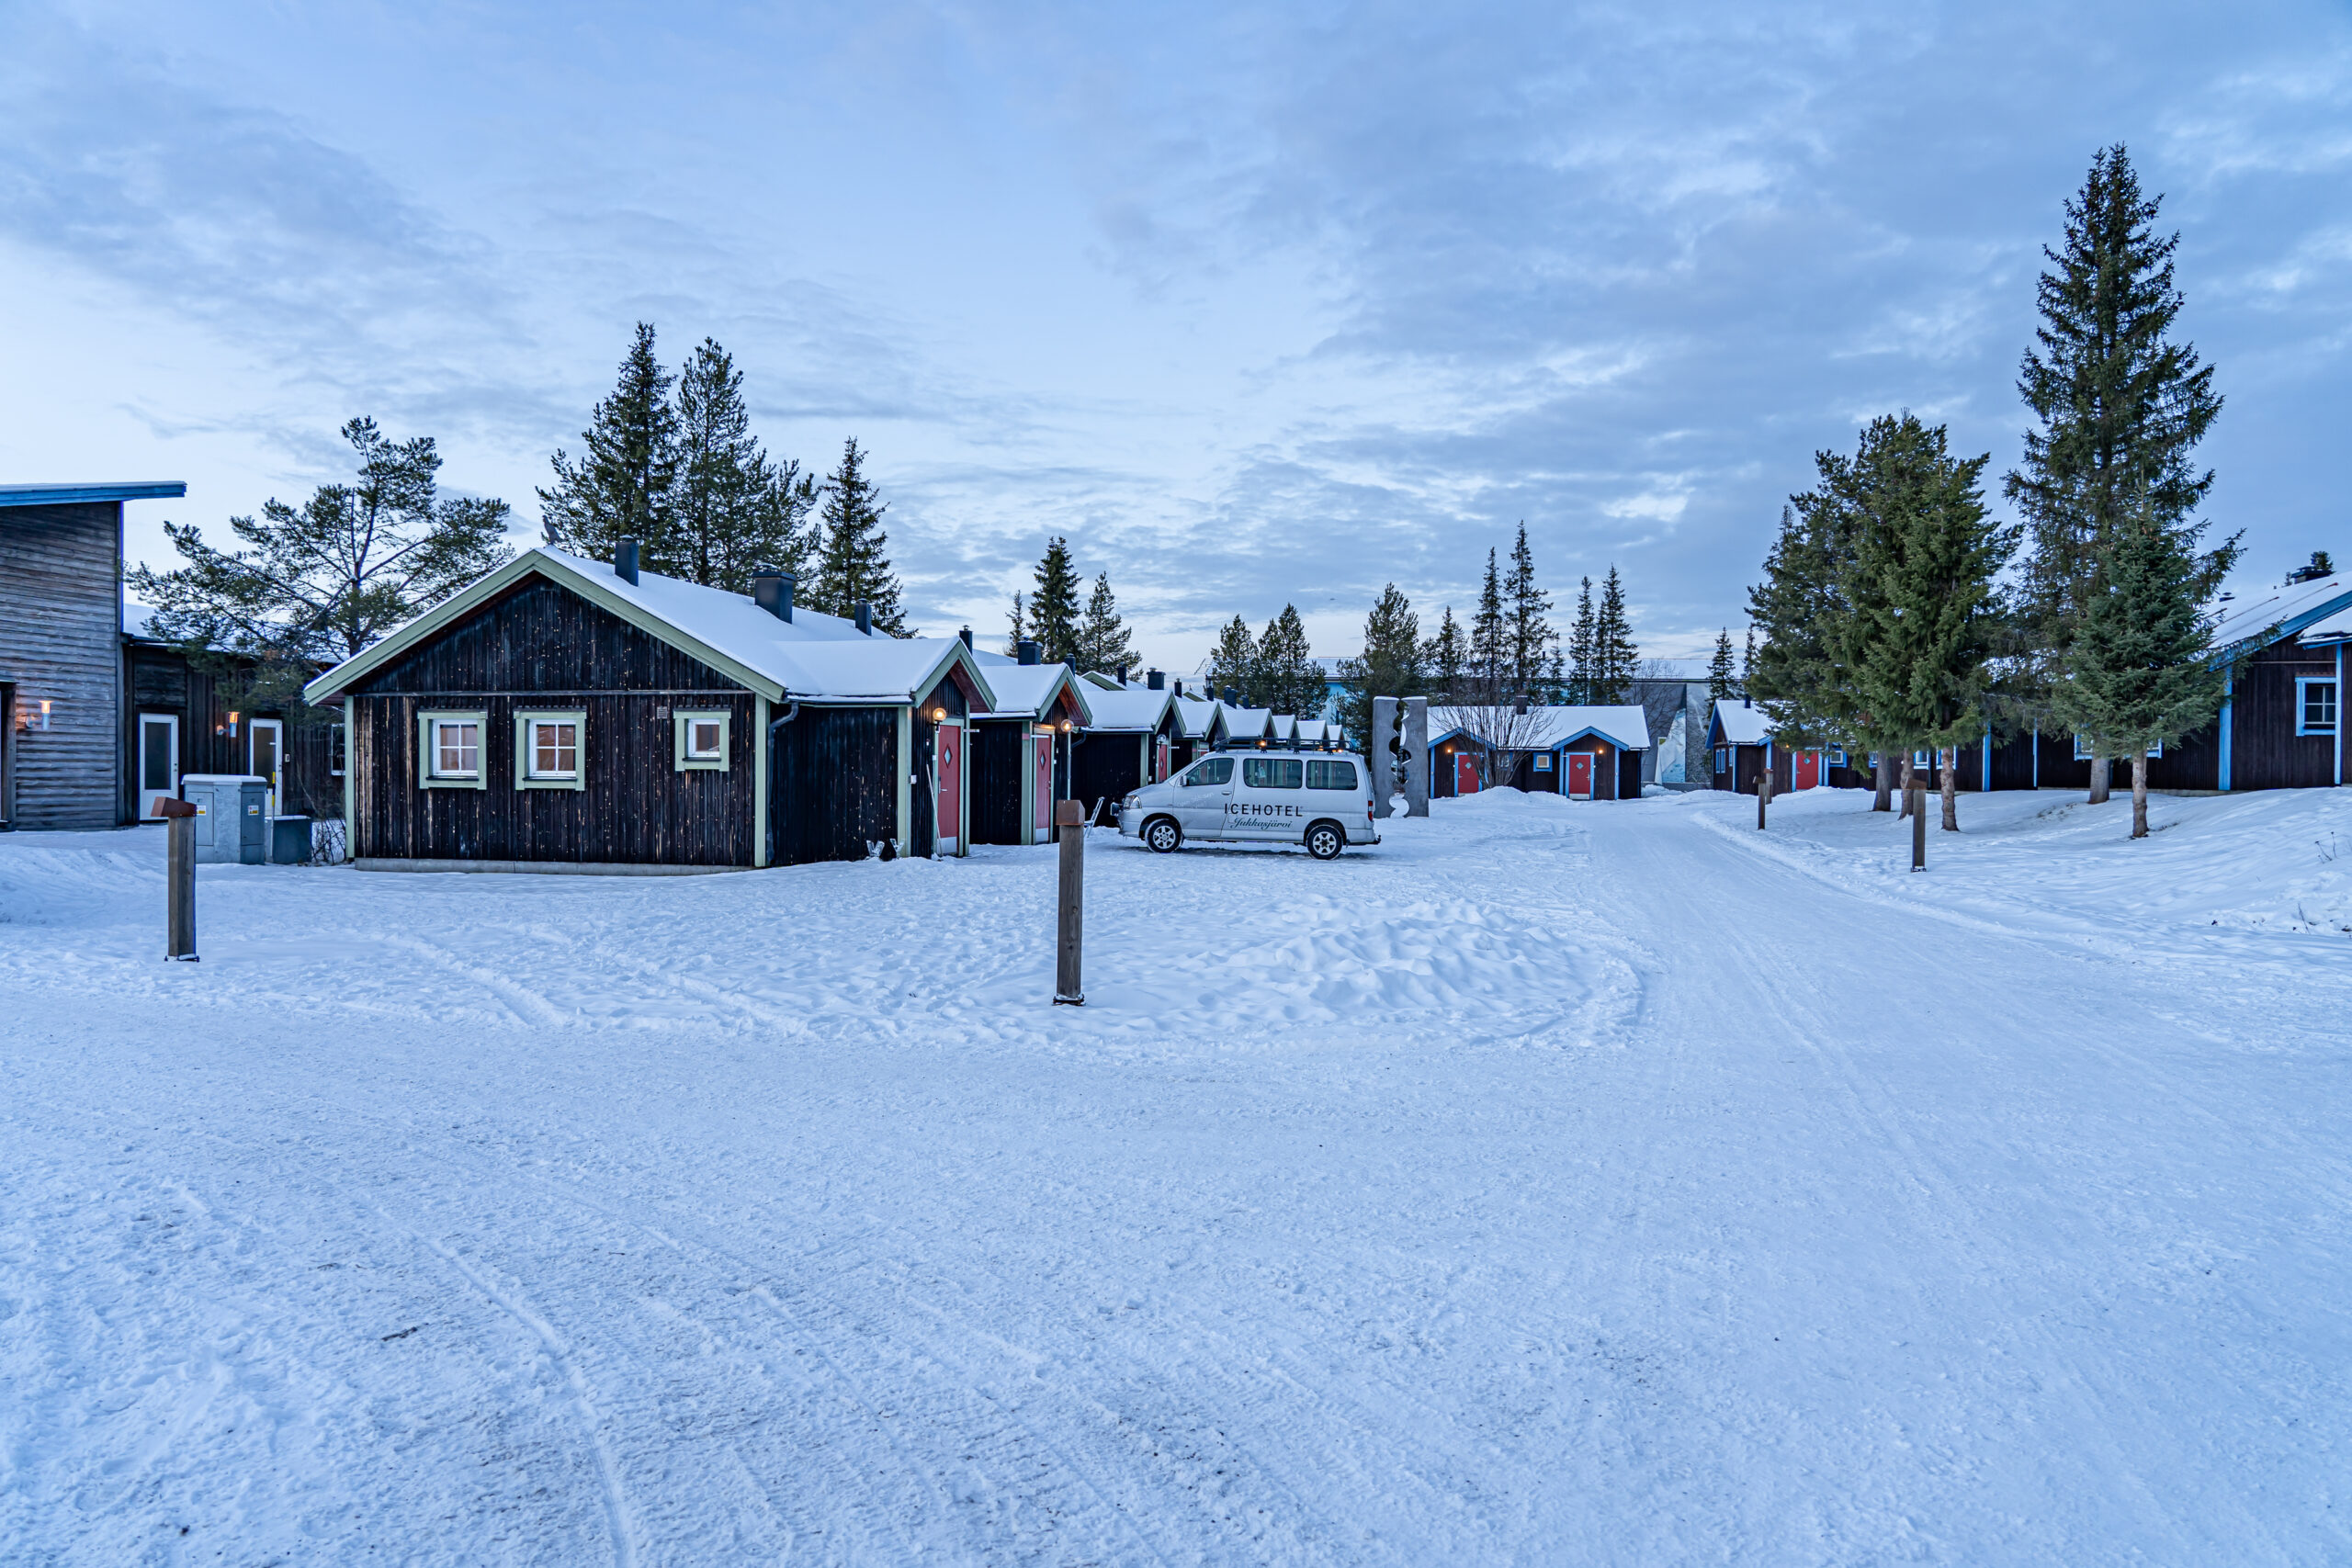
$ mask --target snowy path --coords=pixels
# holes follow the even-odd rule
[[[2347,1119],[2352,945],[2238,922],[2205,937],[2187,909],[2144,945],[2098,930],[2109,884],[2041,896],[1992,830],[1954,850],[1939,908],[1855,867],[1853,835],[1897,836],[1822,796],[1758,843],[1733,801],[1457,805],[1330,867],[1266,852],[1150,858],[1096,840],[1086,1010],[1045,1009],[1049,854],[645,883],[207,869],[202,966],[159,964],[153,838],[19,836],[0,857],[0,1559],[92,1563],[386,1558],[420,1562],[2329,1562],[2352,1554]]]

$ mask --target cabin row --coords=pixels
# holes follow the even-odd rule
[[[1477,725],[1454,725],[1432,738],[1429,749],[1429,777],[1432,796],[1464,797],[1494,786],[1564,795],[1574,800],[1618,800],[1640,798],[1645,780],[1645,755],[1653,748],[1644,706],[1636,705],[1529,706],[1507,715],[1498,713]]]
[[[2147,784],[2155,790],[2199,793],[2332,786],[2345,783],[2346,748],[2342,714],[2347,645],[2352,645],[2352,577],[2331,573],[2227,604],[2214,629],[2215,658],[2233,666],[2216,720],[2171,745],[2148,752]],[[1767,715],[1745,703],[1717,702],[1708,724],[1713,788],[1752,795],[1769,769],[1776,794],[1817,787],[1872,787],[1877,755],[1777,745]],[[2095,759],[2085,737],[2030,728],[2005,736],[1989,731],[1955,756],[1955,787],[1963,791],[2088,788]],[[1936,769],[1939,759],[1922,749],[1912,759],[1916,770]]]

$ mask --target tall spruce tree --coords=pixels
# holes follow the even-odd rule
[[[554,485],[537,490],[546,543],[595,559],[611,559],[619,539],[631,536],[639,542],[641,562],[649,570],[676,571],[672,541],[672,491],[678,466],[677,416],[668,395],[674,378],[662,368],[655,353],[655,329],[650,322],[638,322],[614,391],[595,407],[589,428],[582,433],[583,456],[576,464],[562,448],[553,455]]]
[[[1222,627],[1211,653],[1205,676],[1211,699],[1225,701],[1228,690],[1236,694],[1241,706],[1253,706],[1253,692],[1259,663],[1257,644],[1246,621],[1238,614]]]
[[[1518,528],[1509,573],[1504,588],[1507,621],[1506,640],[1509,652],[1508,682],[1514,693],[1535,694],[1547,683],[1547,660],[1555,632],[1547,617],[1554,601],[1540,589],[1524,522]]]
[[[2172,744],[2214,719],[2226,687],[2228,669],[2211,658],[2210,626],[2202,615],[2205,591],[2203,562],[2196,551],[2199,527],[2169,525],[2151,495],[2118,520],[2103,558],[2101,579],[2070,650],[2068,678],[2060,688],[2058,710],[2083,730],[2132,759],[2134,839],[2147,837],[2147,751],[2161,744]]]
[[[1639,661],[1638,649],[1631,634],[1621,578],[1613,563],[1608,569],[1594,622],[1592,664],[1593,670],[1591,703],[1611,705],[1624,702]]]
[[[1340,720],[1352,744],[1371,745],[1372,705],[1374,696],[1404,697],[1422,694],[1427,691],[1426,653],[1419,634],[1419,622],[1407,597],[1393,581],[1386,584],[1365,618],[1362,654],[1341,661],[1339,672],[1347,688],[1340,703]]]
[[[1469,678],[1482,689],[1476,701],[1491,705],[1498,700],[1508,675],[1510,655],[1507,625],[1496,552],[1490,548],[1477,609],[1469,630]]]
[[[1048,663],[1074,661],[1081,656],[1080,585],[1065,536],[1049,537],[1046,551],[1033,572],[1035,585],[1028,605],[1028,636],[1041,645],[1042,658]]]
[[[808,596],[812,609],[844,617],[854,615],[857,604],[868,604],[874,629],[896,636],[907,636],[899,584],[886,552],[888,536],[880,525],[887,507],[864,472],[865,457],[853,438],[845,442],[842,457],[824,483],[820,536],[817,546],[812,591]]]
[[[1313,662],[1301,617],[1293,605],[1289,604],[1269,622],[1257,645],[1257,681],[1253,696],[1255,705],[1268,706],[1277,713],[1305,717],[1319,716],[1324,704],[1326,684],[1321,668]]]
[[[756,570],[768,566],[799,576],[806,570],[809,544],[802,521],[815,505],[815,482],[795,460],[774,461],[749,431],[749,414],[741,395],[741,375],[723,347],[707,337],[689,359],[676,380],[676,463],[671,500],[672,535],[668,551],[676,572],[697,583],[748,594]]]
[[[2161,199],[2144,197],[2125,149],[2120,142],[2097,153],[2081,191],[2065,204],[2065,232],[2037,288],[2041,323],[2022,362],[2018,390],[2040,423],[2025,435],[2025,462],[2005,479],[2031,540],[2022,576],[2024,607],[2042,690],[2052,693],[2073,671],[2071,650],[2090,613],[2102,558],[2126,510],[2143,503],[2166,528],[2177,528],[2201,502],[2214,479],[2192,462],[2192,452],[2223,406],[2193,347],[2168,336],[2184,304],[2172,272],[2178,234],[2159,239],[2154,228]],[[2199,558],[2199,600],[2211,596],[2234,557],[2234,539]],[[2093,735],[2093,800],[2107,797],[2109,762],[2101,739]]]
[[[1589,705],[1596,702],[1599,624],[1592,594],[1592,581],[1588,576],[1581,579],[1577,607],[1566,645],[1566,701],[1571,705]]]
[[[1736,694],[1737,679],[1733,646],[1725,626],[1720,632],[1709,664],[1707,681],[1710,703],[1721,702]]]
[[[1117,671],[1136,666],[1140,661],[1130,633],[1119,613],[1106,572],[1101,572],[1093,585],[1077,637],[1079,667],[1081,671]]]
[[[1025,603],[1023,593],[1016,590],[1012,597],[1007,642],[1003,650],[1008,657],[1018,657],[1020,643],[1027,638]]]
[[[1464,701],[1464,680],[1469,662],[1468,641],[1461,626],[1448,605],[1443,607],[1440,626],[1427,643],[1422,660],[1430,694],[1448,704],[1457,705]]]
[[[1857,535],[1852,592],[1860,652],[1856,682],[1866,707],[1891,728],[1939,751],[1944,829],[1957,831],[1956,749],[1983,736],[1990,660],[1998,649],[2006,611],[1995,581],[2017,546],[2017,531],[1992,520],[1983,501],[1980,480],[1990,454],[1965,460],[1951,456],[1944,427],[1928,427],[1908,412],[1874,422],[1865,445],[1872,458],[1866,481],[1870,501]]]

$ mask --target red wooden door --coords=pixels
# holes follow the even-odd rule
[[[1033,813],[1034,842],[1045,842],[1050,834],[1054,789],[1053,739],[1050,734],[1033,736]]]
[[[1458,795],[1466,795],[1477,793],[1481,787],[1476,757],[1468,752],[1456,753],[1456,789]]]
[[[1572,797],[1589,798],[1593,792],[1593,771],[1594,756],[1591,752],[1571,751],[1566,754],[1568,792]]]
[[[1154,783],[1165,781],[1168,777],[1170,770],[1170,747],[1169,738],[1162,736],[1156,739],[1155,765],[1152,779]]]
[[[1800,751],[1792,755],[1793,790],[1802,790],[1816,787],[1820,784],[1821,755],[1818,751]]]
[[[960,725],[942,725],[937,732],[936,753],[937,800],[935,822],[942,853],[959,853],[962,835],[961,787],[965,731]]]

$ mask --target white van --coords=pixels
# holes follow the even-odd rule
[[[1118,816],[1121,835],[1137,837],[1154,852],[1170,853],[1187,840],[1302,843],[1317,859],[1332,860],[1349,844],[1376,844],[1381,840],[1373,827],[1369,772],[1360,756],[1328,753],[1240,752],[1215,754],[1197,760],[1173,778],[1136,790],[1122,801]]]

